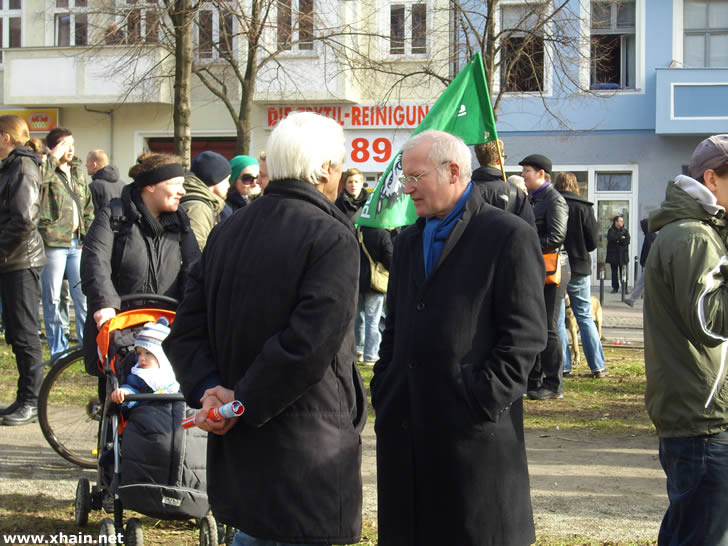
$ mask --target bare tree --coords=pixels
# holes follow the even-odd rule
[[[138,101],[160,96],[160,90],[171,84],[173,88],[173,116],[174,150],[189,166],[191,150],[191,130],[190,126],[192,67],[194,59],[193,41],[198,0],[163,0],[159,3],[137,4],[120,4],[113,0],[104,0],[97,3],[89,15],[89,47],[84,54],[92,58],[96,68],[105,71],[109,78],[123,79],[125,86],[119,102],[123,104],[132,96]],[[113,46],[112,51],[118,53],[118,49],[122,49],[122,54],[104,55],[110,49],[106,46]]]
[[[198,60],[193,66],[193,72],[214,96],[224,105],[236,127],[238,153],[248,153],[250,145],[252,105],[256,92],[273,97],[292,96],[304,98],[306,93],[296,91],[299,81],[306,78],[289,63],[296,53],[306,53],[327,48],[329,43],[350,31],[338,22],[336,15],[338,2],[315,2],[311,0],[250,0],[244,6],[233,9],[228,0],[210,0],[207,5],[221,15],[217,34],[211,31],[215,25],[209,25],[200,17],[200,41],[204,40],[209,61]],[[286,58],[287,53],[295,54]]]
[[[545,109],[562,125],[568,124],[562,113],[553,109],[549,98],[556,94],[574,96],[590,94],[597,90],[622,88],[622,82],[600,81],[600,75],[610,74],[604,67],[614,65],[615,48],[623,47],[619,31],[629,27],[631,8],[633,26],[634,0],[611,0],[599,4],[607,33],[604,40],[596,40],[592,34],[595,14],[590,17],[587,3],[574,0],[529,0],[516,4],[500,2],[496,0],[447,0],[439,3],[427,14],[392,6],[389,15],[389,36],[376,31],[381,15],[374,14],[359,24],[359,44],[375,43],[357,48],[339,46],[336,50],[339,63],[356,74],[366,87],[385,91],[383,99],[404,94],[411,96],[418,88],[430,90],[433,85],[446,86],[476,51],[481,52],[487,81],[496,114],[506,93],[527,93],[540,95]],[[418,40],[422,40],[421,50],[416,51]]]

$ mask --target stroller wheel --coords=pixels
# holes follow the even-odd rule
[[[131,518],[126,522],[125,543],[128,546],[143,546],[144,543],[143,532],[140,521],[136,518]]]
[[[218,529],[217,524],[214,518],[210,513],[199,521],[200,532],[199,535],[199,540],[200,546],[218,546]]]
[[[78,479],[74,506],[75,522],[77,526],[82,527],[88,523],[88,516],[91,509],[91,498],[89,480],[85,478]]]
[[[108,544],[112,542],[109,539],[113,538],[116,539],[116,532],[113,520],[109,518],[103,518],[101,521],[99,531],[99,544]]]

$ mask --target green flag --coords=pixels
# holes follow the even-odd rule
[[[412,136],[425,130],[433,129],[443,131],[462,138],[467,145],[474,145],[497,139],[494,116],[487,86],[481,54],[478,52],[453,80],[429,111],[427,115],[413,132]],[[402,170],[400,150],[394,157],[383,174],[356,221],[357,225],[385,228],[389,228],[412,224],[417,218],[414,206],[408,196],[404,195],[404,188],[399,181]]]

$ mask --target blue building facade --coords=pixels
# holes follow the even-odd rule
[[[576,173],[584,196],[594,203],[602,235],[602,243],[595,256],[594,273],[597,279],[599,265],[604,262],[607,231],[615,214],[623,214],[632,238],[630,256],[637,258],[643,238],[638,223],[663,201],[667,183],[686,170],[692,150],[703,139],[712,134],[728,132],[728,0],[571,0],[571,13],[581,19],[583,32],[592,39],[572,64],[553,61],[556,57],[545,42],[543,92],[514,92],[504,94],[497,111],[499,136],[505,143],[507,174],[519,173],[518,161],[530,153],[540,153],[552,158],[555,173],[569,171]],[[505,22],[505,11],[520,3],[504,0],[498,4]],[[594,61],[600,44],[605,46],[599,65]]]

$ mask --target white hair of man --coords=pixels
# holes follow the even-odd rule
[[[430,157],[437,166],[449,162],[454,162],[459,166],[460,170],[459,182],[466,184],[471,180],[472,171],[471,162],[471,153],[469,148],[461,138],[442,131],[434,130],[426,130],[410,138],[405,144],[402,149],[403,153],[407,150],[415,147],[423,142],[431,142]]]
[[[266,150],[266,162],[270,180],[277,180],[289,178],[301,180],[317,186],[325,173],[324,165],[339,166],[342,162],[346,152],[344,131],[340,124],[331,119],[312,112],[295,112],[280,121],[270,135]]]

